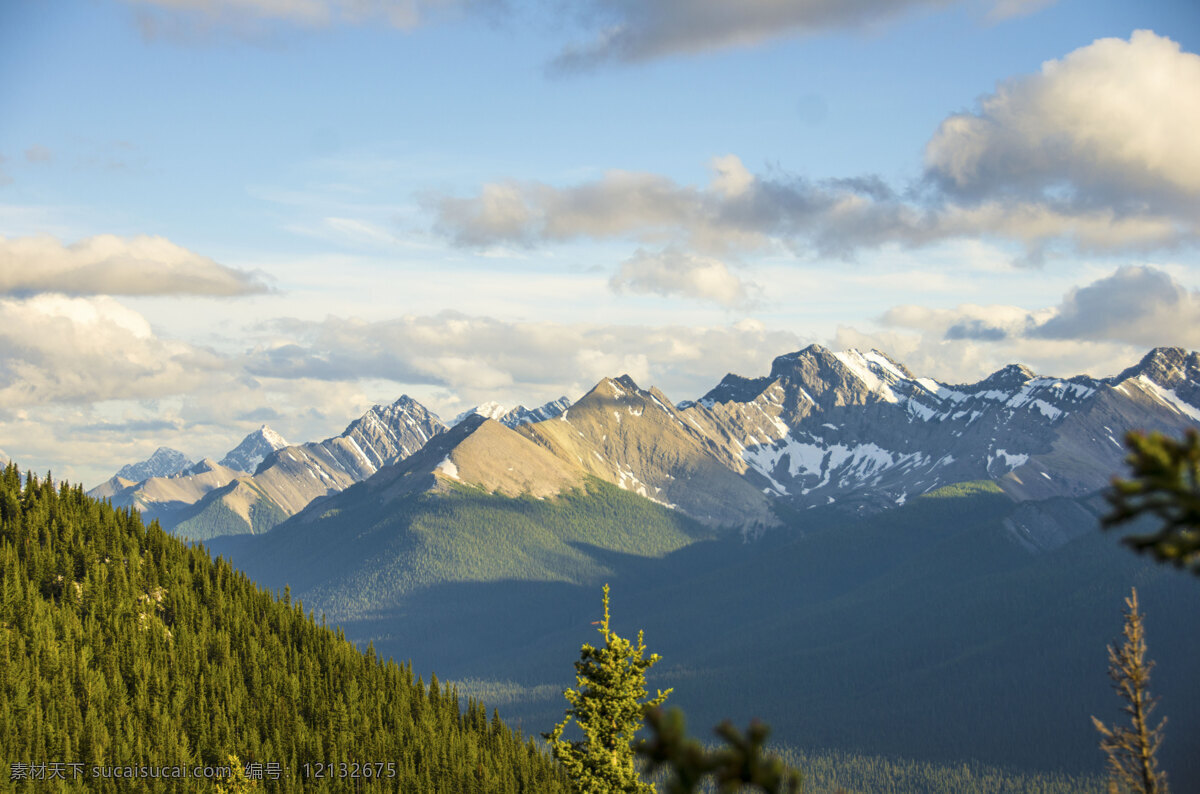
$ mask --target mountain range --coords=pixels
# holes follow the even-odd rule
[[[572,405],[565,397],[534,410],[485,404],[457,416],[450,427],[477,416],[502,424],[557,458],[559,468],[574,468],[714,526],[756,533],[780,524],[779,512],[832,504],[849,513],[880,511],[949,483],[989,479],[1016,501],[1088,494],[1104,486],[1123,461],[1122,434],[1131,427],[1177,433],[1200,420],[1200,360],[1179,348],[1155,348],[1133,367],[1110,379],[1040,377],[1021,365],[1011,365],[973,384],[948,384],[917,376],[879,350],[833,352],[816,345],[776,358],[768,375],[752,378],[730,374],[700,399],[675,404],[657,388],[642,388],[627,376],[605,378]],[[268,529],[319,498],[332,495],[415,453],[449,426],[417,401],[404,395],[390,406],[375,406],[338,435],[318,443],[290,445],[264,425],[217,464],[210,461],[130,483],[120,475],[90,493],[137,506],[171,531],[196,539]],[[554,491],[554,482],[576,482],[577,477],[529,483],[532,492]],[[174,468],[162,449],[142,467]],[[498,475],[478,475],[477,486]]]
[[[155,477],[168,477],[179,473],[193,465],[193,461],[189,460],[182,452],[168,447],[159,447],[150,457],[143,461],[124,466],[117,472],[116,477],[128,481],[136,482]]]
[[[1200,366],[1196,355],[1172,348],[1158,348],[1115,378],[1041,378],[1022,366],[1011,365],[974,384],[952,385],[913,376],[904,366],[878,351],[834,353],[816,345],[775,359],[769,375],[752,379],[730,374],[699,400],[674,404],[660,390],[641,388],[627,376],[604,379],[573,405],[565,397],[532,411],[486,403],[455,418],[456,428],[469,417],[496,420],[557,458],[560,470],[576,469],[715,526],[758,532],[779,524],[778,512],[834,504],[846,512],[875,512],[949,483],[990,478],[1015,500],[1086,495],[1104,486],[1123,461],[1122,433],[1133,426],[1176,433],[1200,419]],[[375,406],[338,435],[321,442],[291,446],[264,425],[218,463],[208,461],[132,483],[120,475],[90,492],[120,505],[134,505],[172,531],[194,539],[267,530],[319,497],[328,497],[415,453],[448,426],[416,401],[404,395],[390,406]],[[476,473],[466,481],[480,486],[500,476],[474,460],[487,445],[473,444],[470,450],[454,450],[455,465]],[[162,448],[150,460],[121,471],[169,471],[185,457]],[[551,496],[562,483],[578,484],[576,475],[525,482],[530,491]],[[534,447],[527,445],[515,458],[530,456]]]
[[[1109,707],[1104,648],[1120,630],[1120,605],[1134,582],[1150,614],[1156,686],[1172,723],[1165,755],[1178,785],[1200,785],[1200,765],[1186,750],[1200,740],[1200,688],[1191,676],[1200,638],[1186,627],[1196,584],[1180,574],[1136,557],[1099,531],[1100,492],[1123,467],[1122,435],[1133,428],[1177,434],[1200,423],[1200,355],[1160,347],[1114,378],[1046,378],[1014,364],[974,383],[951,384],[918,377],[879,350],[834,352],[814,346],[776,358],[766,376],[729,375],[699,399],[679,403],[624,376],[603,379],[584,396],[541,421],[497,421],[509,412],[484,405],[448,426],[409,397],[373,409],[333,439],[275,450],[251,473],[237,473],[182,509],[172,531],[201,540],[265,587],[282,588],[381,653],[415,659],[540,731],[562,715],[561,689],[571,683],[569,661],[588,638],[599,585],[612,582],[622,625],[646,629],[650,649],[665,655],[658,682],[699,722],[765,717],[785,742],[948,762],[969,758],[1020,768],[1085,772],[1100,765],[1089,717]],[[206,470],[138,485],[142,493],[225,475],[215,463]]]

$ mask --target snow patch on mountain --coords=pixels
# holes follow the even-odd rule
[[[888,362],[886,366],[879,364],[880,359],[886,361],[883,357],[877,354],[869,358],[855,349],[832,354],[839,361],[873,393],[877,394],[883,401],[893,403],[897,402],[898,398],[887,383],[878,374],[892,375],[894,372],[900,379],[904,378],[895,367]]]
[[[264,459],[273,452],[289,446],[288,442],[279,434],[263,423],[258,430],[246,436],[234,449],[229,451],[220,461],[220,465],[233,469],[246,472],[254,472]]]
[[[455,463],[447,456],[438,464],[435,470],[452,479],[459,480],[459,472]]]
[[[1200,409],[1183,400],[1174,390],[1161,386],[1143,374],[1137,377],[1138,383],[1160,400],[1191,419],[1200,422]]]
[[[1009,453],[1003,449],[998,449],[988,454],[987,465],[987,472],[992,472],[993,463],[998,461],[1010,471],[1023,465],[1029,460],[1029,455],[1022,453]]]
[[[864,483],[891,469],[928,463],[928,457],[919,452],[903,453],[890,451],[872,442],[850,445],[839,443],[828,445],[823,443],[800,441],[789,435],[775,444],[745,448],[742,460],[772,483],[772,488],[786,495],[788,490],[774,476],[786,462],[785,472],[792,478],[821,478],[814,484],[806,484],[803,493],[823,487],[836,480],[841,487]]]
[[[178,474],[193,465],[193,461],[189,460],[182,452],[168,447],[160,447],[146,460],[123,466],[117,473],[117,477],[135,482],[140,482],[153,477],[167,477]]]
[[[536,408],[530,409],[522,405],[510,408],[494,401],[485,402],[457,415],[449,425],[456,426],[469,417],[477,415],[497,421],[512,429],[521,425],[543,421],[561,416],[570,406],[570,399],[564,396]]]

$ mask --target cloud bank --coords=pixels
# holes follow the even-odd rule
[[[1010,80],[982,100],[977,112],[954,114],[941,123],[925,147],[923,174],[911,185],[898,189],[872,175],[814,181],[787,173],[752,174],[734,154],[713,159],[709,185],[683,185],[659,174],[613,170],[594,180],[565,186],[518,180],[485,184],[474,197],[427,196],[436,231],[459,246],[484,247],[499,244],[530,246],[576,239],[624,239],[662,246],[661,260],[672,249],[709,257],[781,249],[807,255],[852,259],[858,252],[892,244],[917,247],[954,239],[984,239],[1019,245],[1024,263],[1040,264],[1047,249],[1065,248],[1087,253],[1110,254],[1168,249],[1200,243],[1200,148],[1194,144],[1194,130],[1200,129],[1200,57],[1149,31],[1137,31],[1127,40],[1104,38],[1044,65],[1040,72]]]
[[[142,316],[107,297],[73,298],[57,295],[40,295],[27,300],[0,299],[0,404],[8,407],[70,402],[92,402],[117,399],[148,399],[185,392],[204,386],[213,373],[226,367],[217,355],[185,343],[159,339]]]
[[[694,327],[513,322],[447,311],[435,315],[409,316],[375,323],[333,316],[319,322],[292,320],[275,322],[271,327],[276,339],[255,349],[248,357],[245,368],[255,377],[341,379],[370,378],[443,387],[469,401],[551,399],[565,392],[577,397],[603,377],[627,373],[642,385],[658,385],[676,400],[695,396],[714,385],[713,372],[765,368],[778,353],[792,349],[800,342],[794,333],[770,330],[753,320],[715,327]]]
[[[1046,62],[1039,73],[1008,81],[983,100],[978,112],[950,116],[941,125],[925,149],[926,174],[950,195],[967,198],[1007,195],[1044,201],[1065,192],[1059,203],[1075,208],[1108,208],[1124,214],[1146,211],[1170,213],[1196,207],[1200,194],[1200,149],[1195,144],[1195,130],[1200,129],[1200,56],[1182,51],[1178,43],[1147,30],[1135,31],[1129,40],[1103,38],[1060,59]]]
[[[143,236],[124,238],[112,235],[99,235],[66,245],[49,236],[0,239],[0,294],[16,295],[52,292],[75,296],[94,295],[160,295],[226,297],[267,292],[269,288],[257,275],[225,266],[181,247],[161,237]]]
[[[678,296],[717,303],[728,308],[747,308],[755,303],[754,296],[761,292],[760,288],[741,279],[721,260],[709,257],[702,257],[669,248],[659,253],[651,253],[640,249],[629,259],[625,261],[610,281],[610,287],[617,292],[629,292],[667,296]]]

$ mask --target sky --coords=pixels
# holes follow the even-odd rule
[[[741,0],[34,0],[0,3],[0,456],[92,486],[162,445],[216,459],[264,422],[295,443],[333,436],[369,407],[409,394],[446,419],[484,400],[530,405],[583,394],[602,377],[627,374],[679,401],[699,397],[728,373],[765,375],[774,357],[809,345],[882,350],[919,375],[964,384],[1014,362],[1048,375],[1114,375],[1160,344],[1200,349],[1200,9],[1192,0]]]

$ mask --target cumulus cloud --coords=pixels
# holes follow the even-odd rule
[[[1057,305],[1030,309],[1016,306],[963,304],[951,309],[906,305],[893,307],[879,319],[887,331],[858,341],[885,344],[926,367],[931,374],[961,371],[978,374],[1003,363],[1022,362],[1058,367],[1045,372],[1114,371],[1152,346],[1180,346],[1200,349],[1200,292],[1186,288],[1160,268],[1127,266],[1089,284],[1070,290]],[[853,333],[844,328],[840,342],[852,342]]]
[[[780,171],[752,174],[734,154],[712,159],[713,177],[707,185],[685,185],[654,173],[611,171],[594,180],[567,186],[515,181],[486,184],[472,197],[425,197],[435,216],[435,230],[459,245],[483,247],[504,243],[528,246],[574,239],[626,239],[718,257],[775,248],[851,260],[857,252],[890,244],[917,247],[952,239],[984,239],[1017,244],[1025,250],[1018,263],[1040,265],[1048,251],[1066,248],[1085,253],[1149,252],[1200,242],[1200,147],[1195,146],[1193,130],[1200,129],[1200,57],[1149,31],[1137,31],[1128,40],[1102,39],[1043,66],[1039,73],[1012,79],[982,101],[978,112],[950,115],[925,146],[925,171],[915,183],[900,190],[872,175],[815,181]]]
[[[559,70],[574,70],[608,62],[640,62],[671,54],[692,53],[758,44],[771,39],[836,30],[873,28],[905,13],[949,7],[961,0],[797,0],[789,3],[776,0],[742,0],[736,3],[725,0],[590,0],[583,5],[581,16],[586,27],[596,32],[590,40],[565,48],[552,65]],[[998,0],[994,14],[999,19],[1029,12],[1054,0]]]
[[[948,192],[968,199],[1006,194],[1046,199],[1065,190],[1072,205],[1106,207],[1121,211],[1172,210],[1183,204],[1194,208],[1200,196],[1200,150],[1196,147],[1194,130],[1200,129],[1200,56],[1182,51],[1178,43],[1147,30],[1135,31],[1128,41],[1115,38],[1100,39],[1058,60],[1046,61],[1039,73],[1010,80],[982,101],[978,111],[947,117],[924,151],[927,171]]]
[[[664,326],[572,324],[541,322],[512,322],[451,312],[374,322],[332,317],[320,322],[292,320],[272,323],[275,340],[256,348],[248,357],[247,369],[257,377],[330,379],[374,378],[403,383],[443,387],[468,400],[499,399],[519,400],[550,399],[564,393],[577,396],[603,377],[627,373],[643,385],[658,385],[676,400],[695,396],[711,387],[725,371],[763,370],[776,355],[796,348],[801,342],[793,333],[769,330],[756,321],[703,328]]]
[[[1110,376],[1137,362],[1147,352],[1145,347],[1112,342],[1034,339],[1027,337],[1010,337],[997,341],[970,339],[947,339],[940,335],[893,329],[866,331],[851,327],[841,327],[828,341],[828,346],[835,349],[855,348],[862,349],[876,348],[884,351],[906,365],[914,374],[952,384],[976,382],[1009,364],[1023,364],[1042,375],[1062,377],[1084,374],[1100,377]]]
[[[49,236],[0,239],[0,294],[26,294],[52,292],[74,295],[169,295],[234,296],[266,292],[268,288],[257,275],[225,266],[181,247],[161,237],[143,236],[124,238],[111,235],[98,235],[67,245]]]
[[[713,179],[705,187],[682,185],[660,175],[641,172],[611,171],[596,180],[566,187],[516,182],[486,184],[474,198],[426,196],[426,204],[435,213],[435,230],[459,245],[481,247],[505,243],[529,246],[575,239],[631,239],[652,243],[669,243],[714,255],[737,251],[750,251],[779,244],[829,255],[849,255],[855,248],[876,246],[899,238],[912,243],[936,238],[936,226],[921,208],[906,204],[876,176],[814,182],[792,175],[755,176],[734,154],[712,160]]]
[[[1034,311],[1017,306],[962,304],[952,309],[934,308],[917,305],[904,305],[893,307],[883,314],[881,321],[885,326],[917,330],[945,339],[970,339],[982,341],[997,341],[1024,336],[1041,321],[1050,316],[1052,310],[1045,309]]]
[[[57,295],[41,295],[25,300],[0,299],[0,403],[11,407],[63,402],[86,402],[116,399],[150,399],[203,386],[214,373],[225,368],[224,362],[212,353],[187,344],[158,338],[144,318],[107,297],[73,298]]]
[[[1079,339],[1119,341],[1146,345],[1183,345],[1200,348],[1200,292],[1187,289],[1165,272],[1155,267],[1122,267],[1109,276],[1067,293],[1053,316],[1031,330],[1031,336],[1052,339]]]
[[[706,212],[704,195],[696,189],[680,185],[661,175],[614,170],[595,181],[561,189],[538,182],[513,182],[484,184],[477,196],[465,198],[429,196],[427,202],[437,214],[436,229],[460,245],[484,247],[501,243],[532,245],[544,240],[559,241],[582,237],[596,238],[615,237],[631,234],[642,237],[673,233],[680,226],[701,223]]]
[[[713,302],[729,308],[747,307],[755,302],[752,296],[761,291],[757,286],[744,281],[730,270],[724,262],[715,258],[699,256],[671,248],[658,252],[649,252],[639,248],[632,257],[624,262],[610,281],[610,286],[614,291],[677,296]]]

